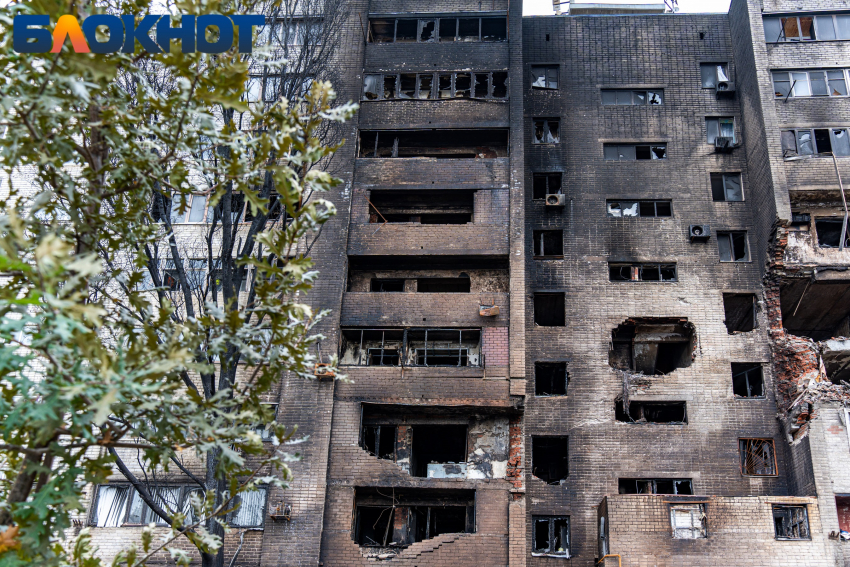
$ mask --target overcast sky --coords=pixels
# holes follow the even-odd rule
[[[700,13],[714,12],[725,13],[728,11],[730,0],[679,0],[680,13]],[[524,0],[523,7],[524,15],[537,15],[554,14],[552,0]],[[623,3],[628,3],[629,0],[623,0]]]

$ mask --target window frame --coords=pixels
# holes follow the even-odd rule
[[[732,130],[732,145],[737,143],[736,125],[737,127],[735,116],[706,116],[705,119],[706,143],[713,145],[715,144],[717,138],[724,138],[729,136],[722,136],[723,124],[727,124],[731,122]],[[714,121],[718,122],[716,128],[717,132],[713,140],[711,137],[712,134],[709,129],[709,124]]]
[[[826,128],[787,128],[780,130],[780,141],[783,157],[783,159],[788,160],[807,156],[812,157],[832,157],[833,155],[837,158],[850,157],[850,151],[846,154],[838,154],[834,151],[836,146],[840,146],[836,142],[837,139],[835,131],[839,130],[843,131],[848,138],[848,145],[850,145],[850,128],[846,127],[828,127]],[[829,134],[830,144],[830,151],[824,152],[818,151],[816,131],[827,130]],[[808,133],[812,149],[812,153],[800,153],[800,133]],[[794,150],[792,153],[790,148],[786,148],[787,134],[792,133],[794,138]]]
[[[850,96],[850,88],[848,88],[848,68],[819,68],[817,69],[801,69],[775,70],[771,71],[771,78],[774,89],[775,99],[798,98],[840,98]],[[829,79],[829,72],[841,72],[844,86],[845,94],[831,94],[830,89],[830,81],[835,81],[838,79]],[[826,94],[814,94],[812,79],[812,74],[821,74],[826,88]],[[805,75],[805,84],[808,94],[796,94],[803,91],[802,87],[797,91],[797,82],[801,81],[800,77],[795,78],[795,75]],[[788,84],[788,90],[786,94],[781,93],[776,84]],[[787,74],[787,81],[783,80],[777,80],[780,74]]]
[[[567,559],[571,557],[571,524],[569,515],[532,515],[532,550],[531,555],[534,557],[554,557]],[[551,549],[554,541],[556,521],[566,521],[566,540],[565,551],[561,552]],[[538,552],[536,522],[548,521],[548,549],[539,551]]]
[[[712,194],[712,201],[715,202],[737,203],[746,201],[746,197],[744,191],[743,177],[742,172],[710,172],[710,186]],[[732,200],[728,199],[729,189],[727,186],[727,179],[737,177],[740,190],[741,198],[740,200]],[[715,199],[715,193],[713,184],[718,175],[720,178],[720,182],[722,186],[723,194],[723,199],[721,200]]]
[[[654,107],[663,106],[665,103],[665,94],[663,88],[629,89],[604,88],[600,89],[602,106],[633,106]],[[627,93],[631,93],[630,97],[631,101],[630,104],[620,104],[616,98],[616,93]],[[615,97],[615,102],[605,102],[606,93],[614,93]],[[643,93],[646,97],[644,102],[639,102],[638,93]],[[651,95],[656,95],[660,102],[654,103],[650,101],[653,100]]]
[[[532,172],[532,201],[545,201],[546,195],[557,194],[563,194],[563,171],[554,171],[550,172]],[[546,190],[542,197],[536,197],[534,192],[535,186],[535,181],[540,178],[544,178],[545,188]],[[558,176],[559,182],[554,193],[549,191],[554,188],[550,186],[550,181],[553,176]]]
[[[532,230],[532,253],[533,259],[564,259],[564,247],[563,230],[542,228],[540,229]],[[546,233],[560,233],[561,241],[561,249],[560,254],[546,254],[545,251],[543,241]],[[538,243],[538,235],[540,240]]]
[[[97,527],[97,507],[101,496],[100,489],[110,487],[128,490],[128,495],[122,512],[116,526],[102,526],[106,527],[137,527],[144,526],[150,523],[154,523],[158,526],[168,526],[165,522],[151,510],[131,484],[127,483],[102,483],[95,486],[95,496],[89,509],[88,526]],[[191,493],[201,489],[197,485],[181,483],[162,483],[150,487],[148,491],[154,491],[163,488],[178,488],[180,492],[177,507],[179,511],[185,510],[187,499]],[[140,523],[128,523],[129,516],[136,498],[141,499]]]
[[[766,399],[766,388],[763,363],[738,363],[732,362],[732,367],[733,397],[737,400],[762,400]],[[745,383],[748,394],[753,390],[750,384],[750,373],[754,372],[758,369],[759,378],[761,382],[761,395],[751,395],[741,396],[735,393],[734,388],[735,377],[744,376]],[[737,364],[742,365],[750,365],[751,368],[740,371],[736,374],[734,366]]]
[[[850,24],[850,13],[844,12],[845,13],[821,14],[816,13],[806,14],[771,14],[763,16],[763,23],[765,34],[765,42],[769,44],[792,43],[791,44],[812,42],[835,41],[846,41],[850,40],[850,32],[847,37],[840,37],[838,21],[838,17],[844,17],[848,19],[848,24]],[[785,28],[783,20],[793,18],[797,19],[797,28],[800,33],[803,29],[799,18],[812,17],[812,27],[815,37],[806,39],[801,36],[792,39],[787,37],[785,33]],[[832,33],[836,36],[832,38],[822,39],[823,32],[820,28],[822,24],[818,20],[824,18],[830,18],[832,21]],[[768,20],[778,20],[780,32],[776,39],[771,40],[767,34]]]
[[[774,439],[770,438],[743,437],[738,438],[739,468],[741,476],[750,477],[774,477],[778,476],[778,465]],[[769,444],[772,461],[772,473],[761,474],[745,472],[745,458],[743,450],[745,443],[757,441]]]
[[[683,502],[681,503],[670,504],[670,515],[671,535],[673,539],[689,540],[694,539],[704,539],[708,538],[707,512],[705,502]],[[675,514],[678,511],[688,511],[691,518],[691,526],[688,528],[676,528]],[[695,537],[677,537],[678,530],[687,530],[692,534],[696,533]],[[701,515],[697,518],[701,527],[694,527],[694,511]]]
[[[673,218],[672,203],[672,199],[606,199],[606,215],[611,218]],[[622,214],[618,215],[612,214],[612,205],[620,205],[619,210],[622,211],[624,210],[623,204],[632,204],[636,205],[637,215],[628,215]],[[641,215],[642,205],[652,203],[655,215]],[[658,214],[658,204],[665,203],[669,208],[670,215],[662,215]]]
[[[771,509],[774,527],[774,539],[778,541],[808,541],[812,539],[811,534],[807,505],[803,504],[772,504]],[[793,529],[794,522],[793,519],[793,510],[802,511],[802,519],[796,523],[800,525],[804,524],[806,535],[798,537],[782,536],[777,533],[777,518],[777,512],[788,512],[792,522],[791,528]]]
[[[361,102],[371,102],[392,100],[397,101],[414,101],[424,100],[435,101],[458,100],[474,100],[505,101],[509,99],[509,79],[507,70],[476,70],[471,71],[440,71],[404,73],[400,72],[388,73],[375,72],[371,73],[364,73],[361,94]],[[415,75],[414,96],[410,97],[403,97],[399,96],[402,75]],[[466,74],[470,76],[470,96],[464,97],[457,97],[456,81],[458,74]],[[440,75],[451,75],[450,86],[451,97],[439,98],[439,79]],[[498,73],[505,73],[505,97],[494,96],[495,87],[494,76]],[[378,83],[380,87],[376,98],[367,98],[367,77],[379,77]],[[487,74],[487,93],[483,96],[477,96],[475,76]],[[420,98],[422,79],[430,76],[431,82],[429,90],[429,96],[425,98]],[[386,97],[384,87],[386,79],[392,77],[395,85],[393,96]]]
[[[622,283],[678,283],[678,271],[676,262],[635,262],[631,263],[625,262],[608,262],[609,276],[609,282]],[[630,279],[611,279],[612,270],[618,268],[630,268]],[[644,269],[650,270],[654,268],[657,269],[658,279],[642,279],[642,273]],[[662,270],[668,269],[672,266],[674,273],[673,279],[663,279]]]
[[[839,217],[835,216],[829,217],[819,217],[815,216],[812,220],[814,242],[818,248],[845,250],[850,248],[850,221],[845,228],[844,224],[844,216]],[[839,235],[839,245],[837,246],[821,245],[820,230],[818,227],[818,222],[830,222],[841,223],[844,233]]]
[[[560,118],[550,117],[536,117],[532,119],[532,126],[531,139],[532,145],[559,145],[561,137],[561,122]],[[544,137],[545,135],[547,140],[537,141],[536,138],[535,133],[537,126],[542,121]],[[550,123],[553,123],[557,125],[557,131],[558,135],[555,141],[549,141],[547,134],[551,135]]]
[[[718,255],[721,263],[747,263],[751,261],[751,255],[748,240],[748,231],[744,230],[717,230],[718,250]],[[744,258],[737,260],[734,257],[733,235],[740,235],[741,233],[744,237],[745,254]],[[729,240],[730,260],[723,259],[719,243],[722,238],[728,238]]]
[[[722,66],[722,70],[725,74],[727,82],[732,82],[729,61],[717,61],[713,62],[700,62],[701,89],[709,89],[716,90],[718,83],[724,81],[720,77],[717,67]],[[714,67],[714,84],[707,87],[703,79],[703,73],[702,68],[705,66],[710,66]]]
[[[417,15],[390,17],[372,17],[368,19],[367,43],[374,44],[415,43],[448,43],[452,42],[473,43],[496,43],[509,41],[509,29],[507,15],[496,14],[488,15],[476,15],[468,13],[458,13],[450,16],[428,15]],[[505,39],[485,39],[483,32],[483,19],[504,19],[505,25]],[[373,21],[393,21],[393,37],[391,41],[375,41],[372,29]],[[397,30],[399,20],[417,20],[415,41],[398,41]],[[460,39],[471,36],[459,36],[460,26],[460,20],[478,20],[478,40]],[[455,32],[451,40],[443,38],[441,27],[443,20],[455,20]],[[422,32],[423,22],[431,22],[435,23],[432,40],[422,40]]]
[[[648,143],[603,143],[603,160],[607,162],[617,162],[660,161],[668,159],[668,146],[667,142]],[[623,152],[619,148],[633,148],[635,159],[622,159]],[[648,148],[650,158],[637,158],[637,148]],[[618,159],[611,159],[606,156],[606,149],[616,148],[618,155]],[[652,149],[662,148],[664,151],[664,157],[653,157],[657,154]]]
[[[560,64],[531,64],[529,67],[529,71],[531,79],[530,89],[549,90],[556,91],[560,89]],[[539,74],[535,74],[535,69],[542,70],[545,86],[537,85],[537,80],[540,76]],[[555,86],[550,86],[550,74],[554,70],[555,78]]]

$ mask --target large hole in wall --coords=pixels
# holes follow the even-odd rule
[[[753,330],[757,327],[756,314],[756,294],[724,293],[723,297],[725,320],[728,334],[732,334],[740,332],[748,332]]]
[[[689,367],[692,363],[695,343],[695,331],[693,325],[685,319],[663,318],[632,318],[627,320],[612,331],[611,346],[609,353],[609,365],[614,368],[651,375],[667,374],[679,368]]]
[[[816,341],[821,341],[834,337],[850,337],[850,283],[849,279],[813,281],[809,278],[784,278],[780,283],[780,297],[783,327],[793,335],[808,337]],[[824,277],[829,277],[835,272],[823,271]]]
[[[485,301],[499,297],[485,295],[491,293],[507,293],[509,288],[509,272],[506,259],[497,258],[447,256],[443,257],[427,257],[373,256],[369,257],[350,257],[347,291],[351,292],[464,293],[486,294],[480,298]]]
[[[473,222],[475,191],[462,190],[440,191],[384,191],[372,190],[369,196],[369,223],[376,223],[457,224],[465,224]]]
[[[532,441],[532,474],[549,484],[559,484],[568,477],[568,436],[533,436]]]

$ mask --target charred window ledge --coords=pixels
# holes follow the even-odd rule
[[[340,338],[340,365],[349,366],[457,367],[484,367],[484,355],[481,351],[481,328],[475,328],[364,328],[343,329]]]
[[[615,414],[617,421],[635,424],[685,425],[688,423],[686,402],[665,402],[657,401],[653,402],[637,401],[628,402],[628,412],[622,399],[616,402]]]
[[[358,158],[418,158],[455,159],[490,159],[508,157],[508,147],[509,131],[505,129],[424,129],[422,130],[365,130],[360,132]]]

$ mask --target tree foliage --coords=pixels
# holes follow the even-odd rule
[[[225,513],[236,505],[235,497],[260,485],[282,486],[289,478],[287,443],[294,431],[277,423],[263,400],[285,372],[312,379],[319,313],[302,302],[317,276],[305,252],[335,208],[319,196],[340,182],[321,169],[337,147],[321,143],[320,131],[351,116],[354,105],[337,105],[330,83],[315,80],[303,101],[250,105],[242,101],[250,65],[264,64],[261,57],[250,62],[234,51],[215,56],[196,53],[122,54],[15,54],[7,32],[0,48],[0,162],[3,179],[0,226],[0,436],[0,564],[54,564],[97,565],[87,529],[71,544],[63,539],[74,515],[84,511],[83,488],[113,475],[123,452],[134,451],[147,470],[189,472],[182,457],[189,454],[205,463],[203,476],[191,476],[205,491],[192,499],[192,510],[156,510],[172,528],[161,542],[147,527],[141,546],[126,549],[114,561],[138,566],[173,539],[186,538],[199,549],[206,565],[221,564]],[[14,14],[48,13],[53,21],[79,5],[53,0],[11,4],[0,10],[0,26],[10,29]],[[176,5],[181,13],[251,13],[251,7],[214,0]],[[206,198],[207,221],[194,232],[172,225],[173,215],[187,214],[194,198]],[[203,275],[195,282],[186,251],[202,242]],[[110,7],[122,13],[153,13],[147,0],[137,0]],[[264,443],[254,429],[263,423],[274,432],[274,444]],[[143,496],[147,487],[128,470],[125,474]],[[168,548],[179,563],[189,557],[174,546]],[[251,116],[240,128],[233,119],[238,112]]]

